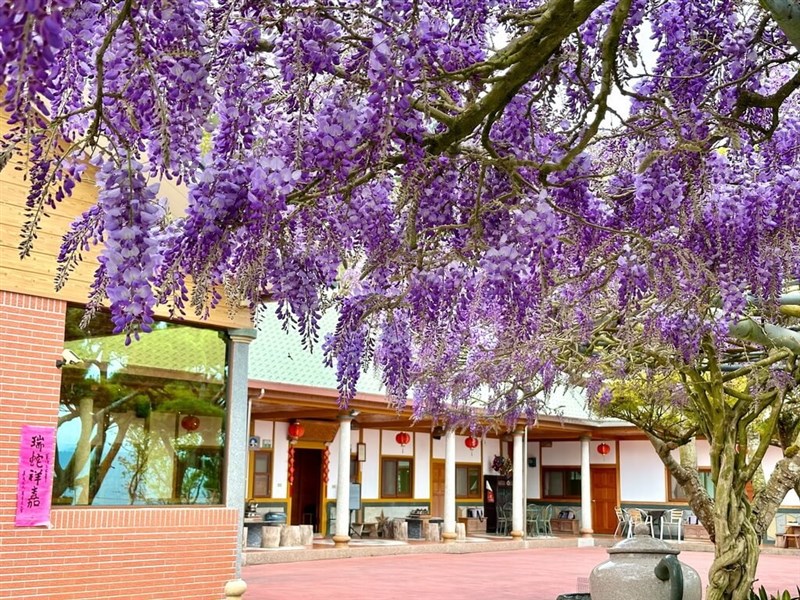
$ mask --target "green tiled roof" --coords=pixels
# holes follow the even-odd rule
[[[254,380],[314,387],[337,390],[335,369],[325,366],[323,359],[322,344],[326,334],[331,333],[335,330],[337,315],[331,310],[321,317],[319,340],[310,352],[302,347],[301,338],[298,332],[290,328],[287,333],[282,329],[282,325],[275,314],[275,304],[268,304],[262,307],[257,324],[258,334],[249,349],[249,379]],[[371,372],[361,374],[357,387],[358,392],[384,395],[385,391],[378,376]]]

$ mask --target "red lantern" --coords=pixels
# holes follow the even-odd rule
[[[399,432],[395,437],[396,442],[403,447],[409,443],[410,443],[411,437],[409,433],[405,432]]]
[[[472,451],[473,450],[479,445],[479,440],[474,437],[470,436],[465,439],[465,443],[466,447]]]
[[[604,456],[608,455],[610,453],[611,447],[607,443],[603,442],[598,445],[597,448],[598,453]]]
[[[186,415],[181,421],[181,425],[186,431],[191,432],[196,431],[199,427],[200,423],[199,418],[193,415]]]
[[[302,424],[298,421],[293,421],[289,426],[288,431],[288,435],[291,440],[296,440],[300,438],[304,435],[304,428]]]

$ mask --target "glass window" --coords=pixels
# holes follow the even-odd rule
[[[69,307],[66,314],[64,362],[61,367],[61,391],[56,446],[56,456],[53,504],[65,505],[218,504],[223,501],[222,481],[225,432],[226,343],[217,331],[162,321],[154,322],[153,331],[126,345],[125,335],[115,334],[108,313],[98,313],[85,329],[79,327],[85,311],[81,308]]]
[[[459,498],[481,498],[480,475],[480,466],[474,465],[456,465],[456,496]]]
[[[544,498],[565,498],[576,499],[581,497],[581,476],[579,468],[558,468],[544,467],[543,472]]]
[[[412,464],[410,459],[383,458],[381,479],[382,483],[382,496],[396,498],[408,498],[412,497]]]
[[[271,481],[272,451],[256,451],[253,453],[254,459],[254,466],[252,488],[252,497],[263,498],[271,497]]]
[[[675,501],[688,502],[688,496],[683,488],[670,473],[670,480],[669,501]],[[710,498],[715,498],[715,487],[711,475],[710,469],[698,469],[698,473],[701,485],[704,487]]]

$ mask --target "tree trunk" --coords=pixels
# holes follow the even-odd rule
[[[749,518],[749,507],[747,501],[744,499],[725,515],[715,513],[715,558],[709,570],[709,583],[706,594],[707,600],[748,600],[755,577],[759,556],[760,537]],[[733,523],[727,519],[732,516]]]

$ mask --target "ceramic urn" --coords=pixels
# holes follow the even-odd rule
[[[639,524],[636,528],[634,537],[622,541],[608,550],[609,560],[595,567],[590,576],[591,600],[702,600],[702,584],[699,574],[691,567],[676,560],[680,551],[670,545],[651,536],[647,525]]]

